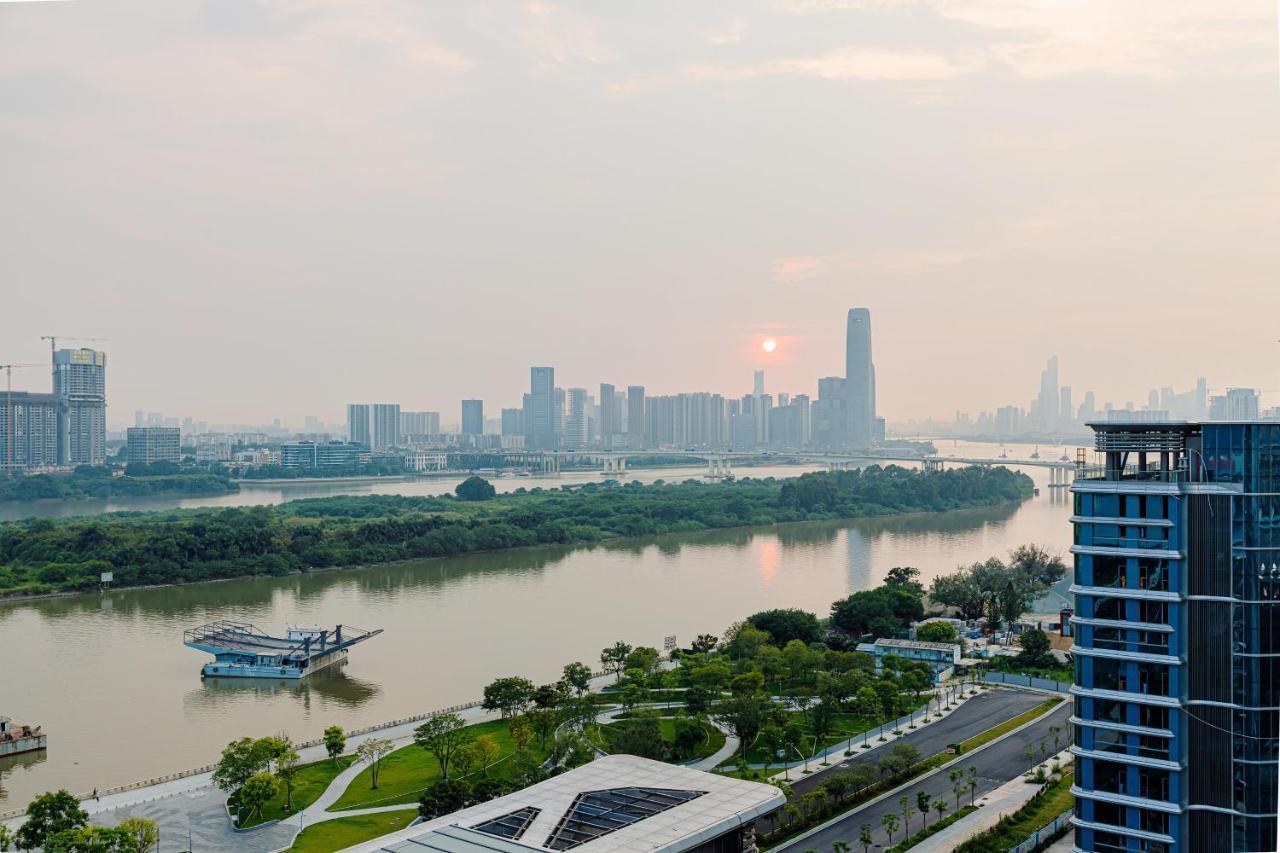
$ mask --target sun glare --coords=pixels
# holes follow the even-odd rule
[[[772,353],[777,348],[777,342],[771,338],[766,338],[761,345],[763,350],[768,353]]]

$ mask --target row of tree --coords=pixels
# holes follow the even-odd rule
[[[90,826],[89,815],[81,808],[78,799],[64,789],[36,796],[27,807],[26,822],[13,834],[0,824],[0,852],[12,849],[50,853],[154,853],[158,851],[159,833],[155,821],[138,817],[127,817],[116,827]]]

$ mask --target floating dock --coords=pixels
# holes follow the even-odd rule
[[[0,757],[47,749],[47,734],[43,733],[40,726],[14,725],[9,717],[0,716]]]
[[[299,679],[346,659],[349,647],[382,633],[382,629],[364,630],[338,624],[334,629],[321,629],[317,627],[287,627],[285,637],[270,636],[248,623],[222,620],[184,631],[184,645],[213,655],[215,660],[202,666],[202,676]]]

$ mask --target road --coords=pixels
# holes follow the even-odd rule
[[[980,797],[1034,767],[1039,762],[1029,761],[1024,752],[1028,744],[1037,746],[1042,738],[1048,741],[1049,752],[1054,748],[1050,726],[1058,726],[1064,743],[1068,730],[1067,721],[1071,713],[1071,703],[1065,702],[1054,711],[1037,720],[1031,727],[969,756],[952,766],[967,775],[969,766],[978,768],[976,796]],[[783,845],[776,850],[805,850],[830,851],[834,841],[846,841],[855,849],[862,849],[858,843],[859,827],[865,823],[871,825],[875,849],[893,846],[880,823],[881,816],[889,812],[897,814],[901,825],[901,807],[898,802],[899,794],[856,810],[831,826],[802,840]],[[935,801],[943,797],[949,806],[947,814],[954,812],[955,801],[948,769],[920,780],[902,792],[910,797],[914,809],[917,790],[925,790]],[[912,832],[922,829],[921,815],[915,814],[912,819]],[[901,826],[893,837],[893,844],[902,841],[904,837]],[[989,717],[982,730],[998,724],[998,720]],[[967,789],[960,803],[965,805],[969,800]],[[1044,698],[1031,695],[1033,706]],[[937,820],[938,814],[931,810],[930,820]]]

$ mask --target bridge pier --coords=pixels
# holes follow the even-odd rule
[[[626,458],[619,456],[606,456],[601,457],[603,464],[602,474],[611,477],[624,475],[626,470]]]
[[[704,476],[713,479],[724,479],[732,477],[731,461],[727,458],[710,456],[707,458],[708,464],[708,469]]]

